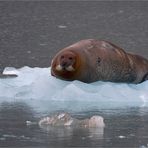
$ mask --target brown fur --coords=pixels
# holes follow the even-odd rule
[[[140,56],[125,52],[124,50],[117,46],[111,43],[106,41],[102,41],[91,39],[85,39],[87,40],[82,40],[74,44],[63,49],[59,52],[56,55],[53,59],[51,66],[51,71],[52,75],[58,78],[66,80],[79,80],[83,82],[89,83],[94,82],[99,80],[103,81],[120,82],[135,83],[139,83],[144,81],[148,79],[148,60]],[[72,71],[68,71],[63,68],[61,71],[57,71],[55,67],[59,64],[63,65],[61,64],[65,61],[65,65],[70,65],[76,70]],[[69,56],[71,58],[72,56],[72,60],[69,60]],[[60,58],[64,56],[64,60]]]

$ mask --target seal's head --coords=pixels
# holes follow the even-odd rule
[[[78,59],[76,53],[72,52],[74,51],[67,50],[65,51],[63,51],[56,55],[54,59],[52,60],[51,67],[51,74],[54,76],[62,78],[60,79],[72,80],[73,78],[73,76],[77,70],[78,66]]]
[[[70,71],[75,71],[76,56],[73,52],[69,51],[62,53],[58,56],[56,68],[56,71],[63,72],[61,71],[65,72],[64,71],[72,72]]]

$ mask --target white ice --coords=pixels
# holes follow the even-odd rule
[[[2,74],[16,74],[19,76],[15,78],[10,78],[0,79],[0,102],[4,101],[23,100],[28,100],[49,101],[51,102],[55,101],[59,102],[59,106],[67,102],[72,102],[75,104],[69,104],[69,106],[74,107],[79,106],[77,105],[85,104],[89,107],[96,106],[101,106],[103,109],[103,106],[111,107],[116,106],[122,106],[126,105],[131,106],[147,106],[148,102],[148,81],[142,83],[137,85],[133,84],[118,83],[104,82],[99,81],[94,83],[88,84],[78,81],[70,81],[72,82],[60,80],[50,75],[50,68],[31,68],[26,66],[22,68],[17,69],[10,67],[5,68]]]

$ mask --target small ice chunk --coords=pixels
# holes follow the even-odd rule
[[[3,137],[2,137],[1,136],[0,141],[3,141],[7,139]]]
[[[13,67],[6,67],[3,72],[3,75],[18,75],[19,73],[19,71]]]
[[[79,126],[91,128],[100,128],[98,127],[104,128],[104,126],[105,126],[103,117],[97,115],[93,116],[89,119],[80,120],[75,118],[73,118],[69,115],[71,114],[66,113],[62,113],[58,115],[54,114],[56,115],[50,117],[46,117],[42,119],[39,121],[39,125],[45,125],[60,126]]]
[[[49,117],[46,117],[44,118],[39,121],[39,125],[50,125],[52,123],[53,119]]]
[[[122,139],[127,138],[124,136],[120,135],[119,138]]]
[[[26,125],[28,126],[38,124],[36,122],[28,121],[26,121]]]
[[[95,116],[97,115],[93,116],[89,119],[89,127],[105,127],[104,121],[103,117],[99,116]]]
[[[47,45],[47,43],[41,43],[38,45],[43,46]]]
[[[7,134],[4,134],[3,137],[8,138],[16,138],[17,136],[10,134],[11,135]]]
[[[58,119],[60,119],[64,117],[65,115],[65,113],[61,113],[63,114],[58,115]]]
[[[63,25],[58,25],[58,28],[63,29],[67,28],[67,26]]]
[[[73,122],[72,118],[71,120],[70,120],[63,125],[65,126],[70,126]]]
[[[32,52],[28,50],[27,53],[30,54]]]
[[[23,135],[21,135],[20,138],[22,139],[29,140],[30,138],[31,137],[27,137]]]
[[[124,11],[123,10],[119,10],[119,13],[123,13]]]

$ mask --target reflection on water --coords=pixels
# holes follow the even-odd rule
[[[48,104],[49,110],[47,107],[43,110],[45,104],[40,105],[39,109],[37,101],[32,101],[32,104],[30,103],[15,101],[17,102],[2,102],[0,105],[0,146],[11,146],[9,147],[16,146],[49,146],[70,147],[74,146],[85,147],[85,146],[90,147],[96,146],[105,147],[146,147],[148,143],[148,132],[147,134],[148,128],[148,108],[140,108],[136,107],[134,108],[110,109],[106,110],[95,108],[90,110],[72,111],[68,110],[72,116],[77,118],[82,119],[90,117],[94,115],[100,115],[104,117],[105,124],[106,124],[105,128],[89,128],[91,129],[86,128],[74,127],[76,128],[68,127],[50,127],[48,126],[44,127],[40,127],[37,125],[27,126],[26,123],[27,120],[38,122],[41,118],[61,109],[62,108],[55,108],[55,110],[50,110],[50,101]]]

